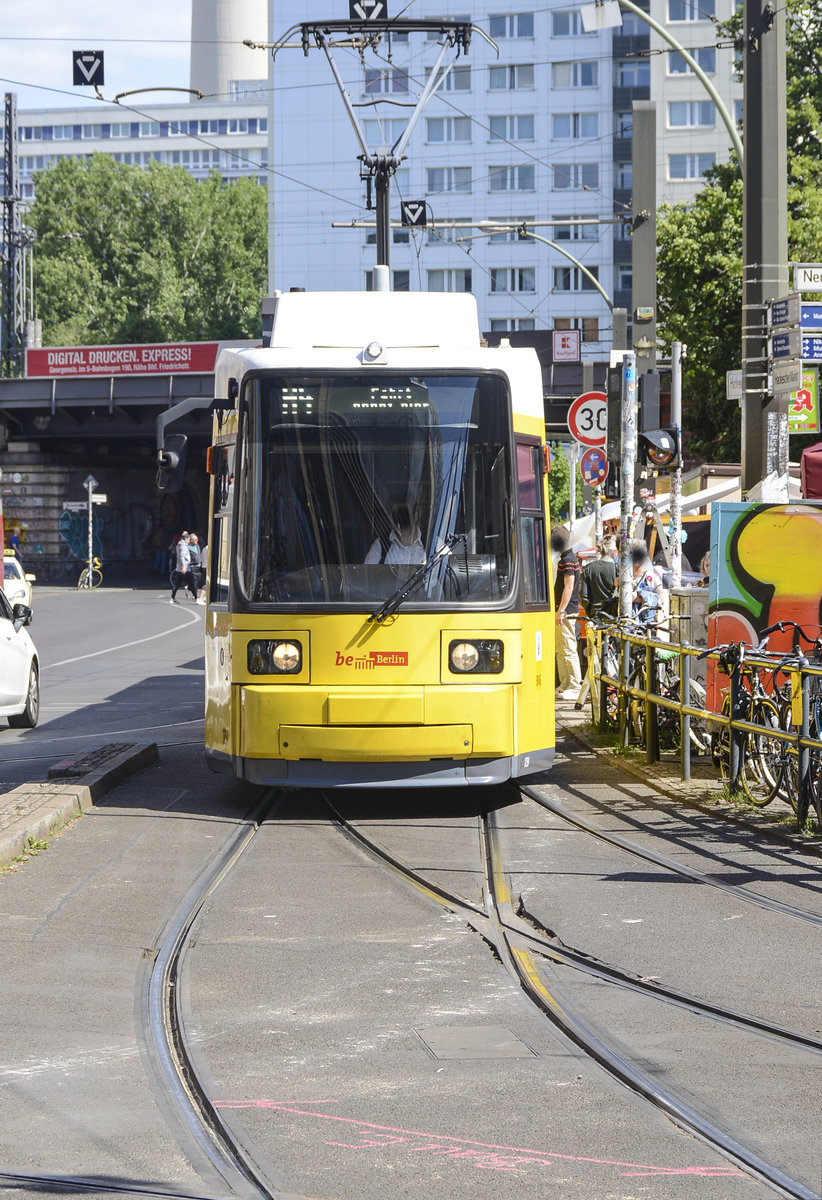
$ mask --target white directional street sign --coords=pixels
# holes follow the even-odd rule
[[[388,17],[387,3],[382,0],[349,0],[349,15],[351,20],[374,20]]]
[[[793,269],[794,273],[793,286],[796,292],[822,292],[822,264],[794,264]]]
[[[405,201],[401,202],[401,222],[403,226],[426,227],[426,202],[423,200],[416,201]]]
[[[773,333],[771,340],[771,351],[773,359],[784,358],[802,358],[802,334],[800,329],[796,328]]]
[[[775,361],[773,367],[773,392],[776,399],[786,399],[790,402],[791,393],[795,392],[802,387],[803,364],[801,359],[787,359]]]
[[[108,498],[107,494],[103,493],[94,493],[92,496],[92,504],[104,504],[108,503]]]
[[[731,400],[742,400],[742,392],[743,374],[741,369],[735,369],[726,371],[726,399]]]
[[[98,481],[90,474],[84,481],[83,486],[88,489],[95,490],[98,486]]]
[[[770,310],[770,322],[772,326],[792,326],[800,323],[801,307],[801,298],[798,292],[771,302]]]
[[[101,49],[94,51],[73,51],[72,57],[73,61],[73,86],[101,86],[104,82],[104,53]]]
[[[62,506],[64,511],[73,512],[86,511],[88,507],[87,501],[68,501],[64,500]]]

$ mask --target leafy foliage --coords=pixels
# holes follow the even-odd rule
[[[37,231],[35,264],[37,296],[45,343],[55,345],[219,339],[251,337],[259,331],[260,299],[265,292],[267,267],[266,192],[253,180],[241,179],[227,187],[216,174],[199,183],[182,168],[153,163],[147,168],[117,163],[109,155],[95,154],[85,161],[64,160],[35,176],[36,197],[26,221]]]
[[[667,346],[676,339],[689,346],[683,370],[683,425],[686,455],[717,461],[738,461],[740,453],[740,422],[737,402],[725,399],[725,372],[741,365],[742,243],[742,182],[735,159],[708,172],[706,186],[691,205],[661,206],[658,223],[658,303],[662,342]],[[793,261],[820,261],[822,242],[822,33],[816,0],[787,0],[787,31],[788,226],[789,256]],[[719,38],[741,35],[740,11],[717,29]]]

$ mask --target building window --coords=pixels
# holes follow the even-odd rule
[[[631,111],[616,111],[614,114],[614,136],[620,138],[632,137],[633,128],[633,116]]]
[[[650,85],[650,62],[646,59],[619,60],[615,65],[616,85],[620,87],[645,87]]]
[[[570,62],[560,62],[552,64],[552,88],[579,88],[596,87],[598,83],[598,62],[594,60],[581,60]]]
[[[446,75],[445,68],[441,67],[439,81],[436,86],[436,90],[442,92],[452,91],[457,92],[469,92],[471,88],[471,66],[454,66]],[[433,67],[426,73],[430,76]]]
[[[490,269],[490,289],[491,293],[506,292],[524,292],[531,293],[535,292],[535,268],[527,267],[501,267]]]
[[[248,118],[228,118],[227,129],[228,134],[246,134],[248,131]]]
[[[493,66],[489,68],[489,88],[494,91],[511,90],[532,90],[534,86],[534,64],[515,64],[502,66]]]
[[[595,317],[559,317],[554,319],[554,329],[561,331],[580,329],[582,342],[599,342],[599,319]]]
[[[489,117],[490,140],[502,140],[516,142],[535,140],[535,118],[531,113],[524,115],[498,115]]]
[[[409,244],[410,238],[409,230],[406,228],[402,229],[392,229],[392,242],[396,245],[405,245]],[[376,245],[376,230],[369,230],[366,234],[365,244],[368,246]]]
[[[426,140],[430,143],[455,142],[470,143],[472,139],[471,119],[467,117],[439,117],[426,119]]]
[[[514,38],[532,38],[534,34],[534,15],[531,11],[527,13],[491,15],[489,19],[489,28],[490,36],[495,40]]]
[[[402,119],[394,119],[376,120],[372,119],[363,121],[364,132],[366,139],[371,145],[393,145],[402,135],[408,122]]]
[[[25,142],[30,141],[37,141],[42,140],[43,133],[42,128],[37,126],[33,127],[25,126],[20,128],[20,140]]]
[[[553,235],[554,241],[568,241],[572,240],[591,241],[596,241],[598,237],[598,224],[582,225],[570,225],[555,225]],[[556,217],[557,221],[574,219],[564,213]]]
[[[490,322],[490,332],[533,331],[535,328],[535,322],[534,318],[492,318]]]
[[[458,269],[443,269],[427,270],[427,291],[432,292],[472,292],[472,269],[460,268]]]
[[[380,94],[401,93],[405,94],[409,91],[408,76],[402,68],[388,68],[376,69],[368,68],[365,73],[365,92],[370,95]]]
[[[714,48],[710,47],[696,48],[689,53],[704,73],[708,75],[716,74],[716,53]],[[668,51],[668,75],[692,74],[691,67],[678,51]]]
[[[715,164],[715,153],[691,153],[689,154],[672,154],[668,156],[668,180],[699,180],[709,168]]]
[[[158,137],[160,134],[160,127],[159,122],[141,122],[139,126],[139,137]],[[200,133],[217,132],[217,122],[204,122],[200,121]],[[205,130],[201,128],[203,124],[216,126],[212,131],[211,129]],[[85,129],[90,127],[83,126],[83,137],[90,136],[85,133]]]
[[[53,127],[53,136],[54,140],[72,140],[74,137],[74,125],[57,125]]]
[[[427,241],[429,245],[441,243],[452,243],[463,237],[470,237],[472,232],[470,224],[470,217],[460,219],[455,217],[453,226],[441,228],[429,227],[427,231]],[[459,221],[464,220],[466,225],[460,226]]]
[[[597,290],[592,279],[577,267],[553,267],[553,291],[560,292],[592,291]],[[588,268],[591,274],[597,279],[599,269],[596,265]]]
[[[438,30],[428,30],[425,38],[429,41],[437,41],[442,36]],[[456,22],[460,22],[470,24],[472,19],[470,15],[462,15],[450,18],[451,21]]]
[[[668,0],[668,22],[693,22],[714,20],[715,14],[715,0]]]
[[[628,190],[632,189],[633,184],[632,175],[632,162],[620,162],[615,164],[614,186],[619,189]]]
[[[562,163],[552,165],[553,181],[552,186],[554,190],[573,190],[599,188],[599,163]]]
[[[396,270],[392,272],[392,287],[394,291],[401,291],[408,292],[410,289],[410,272],[407,270]],[[370,270],[365,272],[365,291],[373,291],[373,271]]]
[[[504,191],[533,191],[535,187],[535,168],[531,163],[507,167],[493,166],[489,168],[489,190],[493,192]]]
[[[715,104],[709,100],[707,101],[680,101],[668,103],[668,128],[715,128],[716,116]]]
[[[632,265],[620,264],[617,267],[615,284],[617,291],[630,291],[632,288]]]
[[[553,37],[586,36],[586,31],[583,27],[581,17],[578,9],[551,12],[551,33]],[[595,30],[590,32],[596,34]]]
[[[598,113],[553,113],[552,118],[552,134],[554,139],[569,139],[592,138],[598,137]]]
[[[458,192],[472,192],[471,167],[447,167],[443,168],[427,168],[427,193]]]
[[[265,103],[268,97],[267,84],[267,79],[246,79],[242,80],[229,80],[228,85],[229,100],[233,102],[256,103]]]

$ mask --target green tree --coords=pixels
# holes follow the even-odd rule
[[[64,160],[35,176],[36,197],[26,221],[36,230],[35,283],[45,343],[54,345],[218,339],[252,337],[259,333],[261,297],[265,294],[267,270],[266,191],[253,180],[241,179],[227,187],[216,174],[199,183],[181,168],[152,162],[147,169],[115,162],[109,155],[95,154],[85,161]]]
[[[658,224],[658,303],[661,341],[668,348],[677,339],[689,347],[683,370],[683,427],[686,453],[715,461],[738,461],[740,452],[740,421],[738,403],[725,399],[725,372],[741,365],[742,241],[742,185],[738,166],[735,159],[708,172],[706,185],[691,205],[661,206]],[[818,261],[822,251],[822,147],[819,136],[822,120],[822,36],[817,0],[787,0],[788,233],[790,258],[795,261]],[[717,29],[719,38],[741,35],[740,13]]]

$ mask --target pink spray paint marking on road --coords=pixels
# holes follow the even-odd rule
[[[694,1176],[704,1178],[746,1178],[745,1173],[730,1165],[670,1167],[575,1155],[481,1142],[477,1140],[392,1127],[308,1109],[306,1103],[259,1099],[238,1101],[214,1101],[215,1109],[258,1109],[278,1111],[292,1115],[333,1122],[353,1128],[359,1135],[359,1140],[348,1143],[340,1141],[327,1141],[326,1145],[355,1150],[373,1150],[394,1146],[413,1152],[447,1157],[454,1161],[463,1161],[478,1168],[514,1172],[526,1165],[552,1166],[559,1162],[574,1162],[620,1168],[622,1176]],[[308,1101],[309,1105],[338,1103],[336,1101]],[[419,1139],[422,1145],[412,1144]]]

